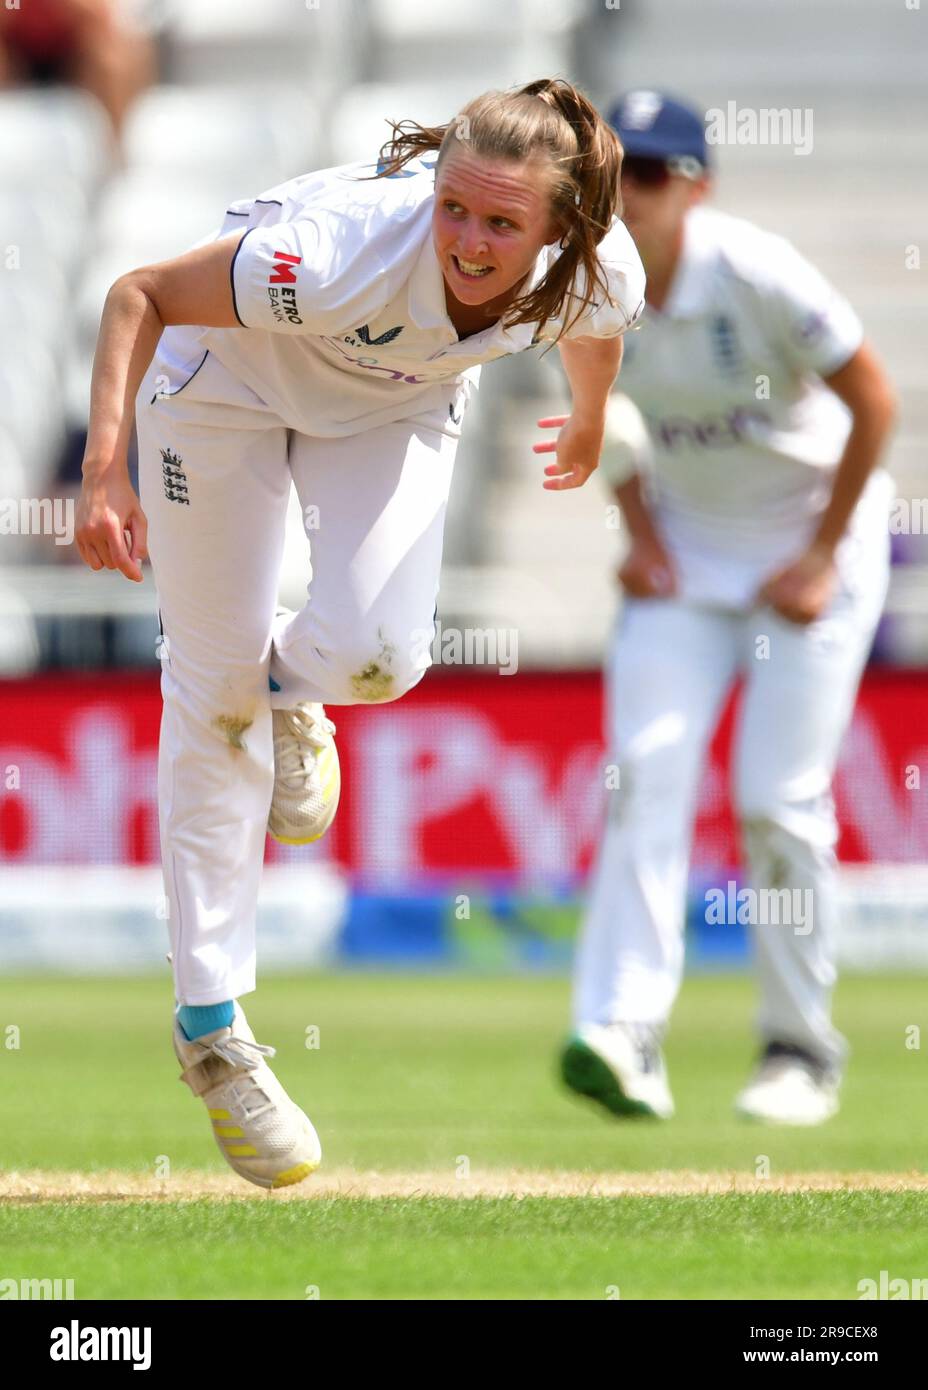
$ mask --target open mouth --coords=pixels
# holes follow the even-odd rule
[[[461,261],[458,257],[452,254],[451,258],[459,274],[464,278],[471,280],[478,280],[486,277],[492,271],[492,267],[482,266],[478,264],[465,261]]]

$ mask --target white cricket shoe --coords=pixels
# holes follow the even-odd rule
[[[838,1091],[840,1079],[837,1073],[828,1069],[804,1050],[791,1044],[771,1042],[766,1047],[755,1074],[735,1101],[735,1110],[742,1118],[765,1123],[798,1126],[811,1126],[824,1123],[839,1110]]]
[[[275,763],[275,783],[268,823],[268,833],[281,844],[302,845],[318,840],[328,829],[336,814],[340,793],[340,765],[334,738],[336,726],[325,714],[323,704],[304,702],[289,710],[272,710]]]
[[[561,1053],[561,1073],[564,1083],[572,1090],[597,1101],[617,1116],[641,1116],[666,1119],[675,1113],[660,1045],[661,1029],[655,1026],[629,1023],[614,1023],[610,1025],[582,1024]]]
[[[237,1001],[232,1026],[221,1028],[190,1042],[174,1018],[174,1050],[184,1070],[180,1077],[206,1104],[218,1147],[232,1168],[243,1178],[266,1189],[293,1185],[311,1174],[321,1163],[321,1145],[312,1123],[287,1094],[263,1058],[276,1054],[273,1047],[257,1044]]]

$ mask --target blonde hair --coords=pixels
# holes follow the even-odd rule
[[[618,136],[578,88],[563,79],[540,79],[513,91],[492,91],[474,98],[447,124],[428,128],[413,121],[389,122],[394,134],[381,148],[376,178],[389,177],[426,151],[437,150],[436,173],[453,141],[462,138],[475,153],[486,158],[525,161],[541,156],[551,163],[551,214],[562,231],[562,250],[538,285],[530,292],[515,299],[502,316],[505,327],[538,322],[540,335],[548,319],[558,317],[570,299],[577,305],[553,342],[557,341],[596,300],[597,290],[614,305],[595,249],[621,210],[620,178],[623,149]],[[574,284],[581,269],[586,273],[583,294],[574,294]]]

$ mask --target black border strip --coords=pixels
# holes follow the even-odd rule
[[[282,206],[281,200],[265,199],[254,199],[253,206],[259,204],[268,205],[273,204],[278,206]],[[250,211],[241,212],[231,209],[226,209],[226,215],[250,216]]]
[[[247,237],[257,228],[251,228],[244,233],[239,242],[230,264],[230,279],[233,307],[237,320],[242,327],[248,327],[241,318],[237,308],[234,280],[234,270],[237,259],[243,244]]]
[[[173,392],[160,392],[155,394],[149,404],[153,404],[159,399],[172,398],[181,393],[197,374],[203,365],[209,353],[209,349],[207,349],[197,366],[184,383]]]

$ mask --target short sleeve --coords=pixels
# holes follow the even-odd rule
[[[604,300],[601,290],[594,289],[594,301],[564,335],[569,339],[578,337],[611,338],[617,337],[636,324],[644,310],[646,277],[638,252],[630,235],[622,222],[616,218],[612,227],[598,245],[597,254],[608,289],[609,298]],[[569,320],[572,310],[563,316]]]
[[[386,304],[389,282],[383,263],[355,223],[339,214],[319,210],[293,221],[248,230],[238,247],[230,270],[235,313],[242,326],[276,332],[326,335],[348,330],[376,316]]]
[[[647,425],[637,406],[622,391],[612,391],[608,400],[603,443],[599,466],[600,476],[609,488],[618,488],[634,475],[649,472],[653,465],[653,451]]]
[[[765,274],[756,280],[771,334],[795,372],[812,372],[825,378],[845,365],[860,347],[864,336],[863,326],[852,306],[817,270],[788,243],[776,238],[776,255],[770,256]]]

